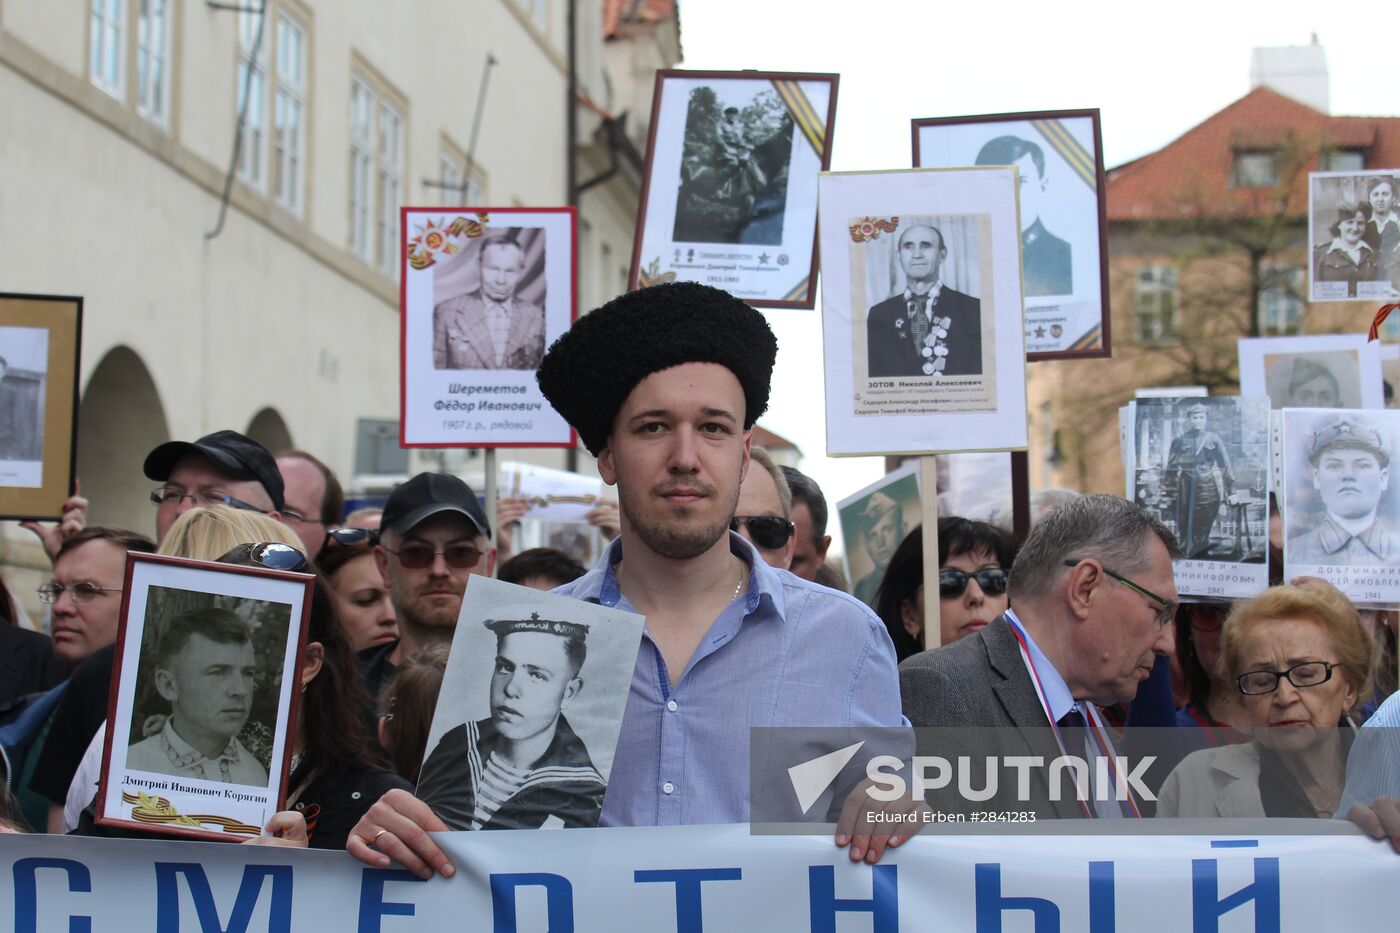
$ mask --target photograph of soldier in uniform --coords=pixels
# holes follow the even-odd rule
[[[981,147],[975,159],[975,165],[1014,165],[1018,168],[1020,185],[1019,195],[1022,244],[1023,284],[1026,297],[1069,295],[1073,292],[1072,246],[1046,228],[1041,213],[1049,183],[1044,152],[1034,141],[1011,135],[1003,135],[990,140]]]
[[[1335,411],[1315,412],[1285,412],[1284,439],[1288,472],[1284,554],[1287,568],[1399,566],[1400,540],[1396,531],[1396,496],[1389,492],[1389,474],[1397,419],[1388,413]]]
[[[901,467],[875,483],[838,503],[837,510],[845,543],[846,577],[854,582],[852,595],[873,608],[877,590],[894,552],[907,534],[920,520],[920,490],[916,462]]]
[[[1380,342],[1368,341],[1365,333],[1239,339],[1238,344],[1240,395],[1267,396],[1274,410],[1290,408],[1337,408],[1356,409],[1384,407]]]
[[[460,253],[439,263],[434,270],[433,367],[440,370],[533,370],[539,367],[546,343],[545,229],[524,227],[488,228],[481,237],[467,238]]]
[[[47,366],[47,331],[40,328],[2,326],[0,330],[0,461],[38,461],[42,459],[43,445],[43,421],[42,414]]]
[[[867,284],[871,305],[866,320],[868,377],[928,377],[978,375],[983,373],[981,302],[977,296],[959,290],[948,280],[956,276],[958,283],[974,282],[978,261],[975,228],[966,218],[903,218],[893,240],[893,269]]]
[[[1395,213],[1395,178],[1364,173],[1314,173],[1310,174],[1309,229],[1312,252],[1309,297],[1311,301],[1390,300],[1400,296],[1396,280],[1396,249],[1400,244],[1400,216]]]
[[[599,820],[641,632],[640,617],[484,578],[473,578],[464,600],[416,792],[452,830],[592,827]]]
[[[690,93],[685,124],[673,237],[678,242],[781,245],[794,126],[786,107],[771,87],[750,95],[737,96],[738,89],[715,84],[696,87]]]
[[[133,716],[129,726],[125,769],[240,785],[268,787],[278,700],[277,679],[282,667],[291,618],[291,606],[281,603],[153,586],[147,590],[146,619],[136,671]]]
[[[1217,397],[1213,398],[1139,398],[1134,404],[1134,499],[1154,513],[1174,533],[1185,560],[1262,564],[1266,555],[1268,509],[1265,496],[1268,444],[1268,406],[1263,398]]]

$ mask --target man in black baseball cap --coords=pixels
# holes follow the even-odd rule
[[[375,558],[396,612],[400,635],[399,640],[361,652],[362,671],[374,697],[405,658],[434,643],[451,643],[469,574],[489,575],[493,574],[497,552],[490,544],[490,526],[475,493],[459,478],[451,474],[422,472],[393,490],[384,507]]]
[[[144,463],[145,476],[163,484],[151,492],[151,500],[156,507],[157,542],[161,540],[177,518],[190,508],[220,504],[260,512],[280,521],[280,511],[284,506],[284,485],[274,457],[262,444],[232,430],[221,430],[205,436],[194,442],[172,441],[160,445],[151,451]]]

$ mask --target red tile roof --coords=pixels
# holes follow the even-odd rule
[[[1218,112],[1160,150],[1108,171],[1108,220],[1113,221],[1167,220],[1198,216],[1223,218],[1272,215],[1276,209],[1274,188],[1236,188],[1231,183],[1234,153],[1240,150],[1279,150],[1285,156],[1280,161],[1280,179],[1289,181],[1288,214],[1304,216],[1307,204],[1307,172],[1319,170],[1319,155],[1324,148],[1365,148],[1367,167],[1400,168],[1400,117],[1331,116],[1262,86]],[[1290,153],[1303,162],[1295,171],[1288,167]]]
[[[628,22],[657,23],[676,18],[676,0],[603,0],[603,34],[605,38],[613,38],[619,35],[621,23]]]

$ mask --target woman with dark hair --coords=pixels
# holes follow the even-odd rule
[[[385,687],[380,698],[380,707],[384,712],[379,721],[378,732],[379,740],[396,772],[409,782],[417,784],[449,652],[449,645],[435,644],[424,648],[409,657]]]
[[[1239,693],[1224,671],[1221,653],[1221,629],[1231,604],[1202,602],[1182,604],[1175,615],[1177,656],[1185,682],[1187,702],[1176,714],[1177,726],[1201,729],[1202,743],[1191,743],[1193,747],[1211,747],[1245,741],[1246,737],[1232,726],[1245,720]]]
[[[949,644],[984,627],[1006,610],[1008,570],[1015,555],[1010,536],[995,525],[958,517],[940,518],[938,526],[939,553],[940,645]],[[923,650],[924,598],[922,527],[917,527],[906,536],[893,555],[876,594],[875,608],[891,635],[899,661]]]
[[[1172,441],[1166,464],[1168,479],[1174,479],[1176,492],[1175,505],[1176,534],[1186,558],[1191,559],[1205,557],[1211,545],[1211,532],[1219,514],[1222,501],[1233,492],[1234,478],[1225,442],[1217,433],[1208,429],[1208,408],[1201,402],[1192,402],[1185,409],[1186,430]]]
[[[1377,253],[1364,238],[1367,222],[1367,208],[1354,201],[1343,200],[1337,204],[1335,221],[1329,229],[1333,238],[1329,243],[1317,245],[1314,249],[1314,282],[1348,282],[1347,296],[1357,297],[1357,283],[1378,281],[1381,277]]]
[[[386,585],[374,559],[375,533],[362,529],[339,528],[330,532],[317,560],[322,575],[331,584],[337,603],[337,614],[352,652],[357,652],[391,643],[399,637],[395,610]]]

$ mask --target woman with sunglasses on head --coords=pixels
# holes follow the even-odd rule
[[[1330,818],[1337,814],[1345,777],[1345,765],[1354,730],[1347,714],[1370,695],[1376,646],[1354,607],[1338,590],[1321,580],[1308,580],[1297,585],[1272,587],[1256,598],[1235,604],[1221,630],[1223,668],[1237,693],[1249,742],[1200,750],[1186,757],[1169,775],[1158,796],[1157,815],[1172,817],[1285,817]]]
[[[382,576],[374,561],[373,548],[376,537],[374,532],[357,528],[339,528],[327,532],[326,541],[317,560],[321,572],[331,585],[336,597],[339,618],[352,650],[358,652],[392,643],[399,635],[395,610]]]
[[[986,626],[1008,608],[1007,571],[1015,555],[1010,536],[995,525],[957,517],[946,517],[938,520],[940,645],[949,644]],[[900,661],[923,650],[924,600],[922,529],[916,526],[896,549],[876,594],[876,611],[889,631]]]

